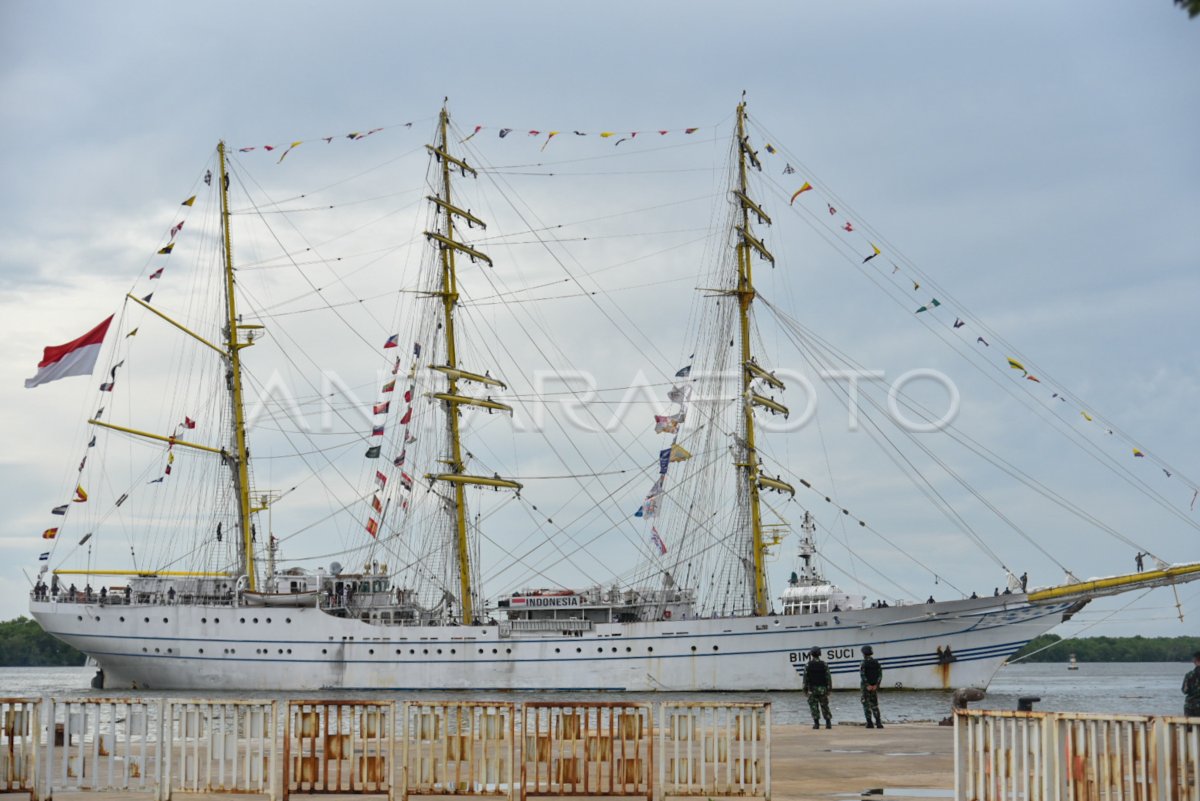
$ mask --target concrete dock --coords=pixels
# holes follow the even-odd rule
[[[830,730],[816,731],[806,726],[772,726],[772,797],[783,801],[856,796],[873,789],[884,789],[885,797],[951,797],[954,784],[953,728],[929,723],[886,724],[883,730],[869,730],[860,725],[836,725]]]

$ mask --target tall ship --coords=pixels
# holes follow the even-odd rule
[[[933,538],[904,544],[901,524],[870,523],[812,465],[830,456],[775,442],[797,436],[786,392],[800,363],[812,374],[855,365],[800,322],[803,298],[773,291],[785,268],[803,288],[802,258],[776,256],[771,219],[815,204],[819,231],[856,232],[837,210],[752,124],[744,101],[712,140],[726,166],[715,170],[703,246],[687,288],[693,298],[686,325],[626,315],[600,260],[586,264],[557,247],[569,239],[510,190],[521,171],[549,176],[587,161],[486,165],[472,131],[455,128],[445,107],[431,123],[432,140],[411,150],[426,160],[425,189],[387,188],[389,160],[344,178],[320,173],[272,198],[245,165],[263,149],[218,147],[175,224],[105,328],[47,353],[35,383],[86,371],[99,386],[77,475],[54,514],[28,609],[44,630],[94,659],[102,688],[247,690],[402,689],[686,691],[799,690],[810,648],[822,648],[838,687],[857,687],[861,646],[872,644],[890,687],[920,689],[986,686],[1004,660],[1099,597],[1193,581],[1200,567],[1138,549],[1139,572],[1081,579],[1046,552],[1061,579],[1032,585],[1000,556],[1004,539],[988,536],[910,455],[928,433],[883,429],[886,399],[926,426],[939,420],[925,399],[842,381],[871,436],[974,551]],[[908,561],[932,578],[939,598],[863,585],[842,589],[860,570],[828,561],[832,549],[879,543],[895,550],[868,560],[881,578]],[[948,424],[944,433],[1043,500],[1125,542],[1124,535]],[[580,376],[619,344],[643,349],[647,379],[599,389]],[[918,283],[878,240],[862,238],[861,270]],[[954,583],[956,560],[993,560],[995,586],[972,589]],[[663,132],[596,133],[616,159]],[[383,209],[336,229],[320,215],[369,200]],[[577,323],[539,307],[559,293],[587,306]],[[638,420],[600,418],[611,389],[624,393]],[[319,143],[295,143],[267,157],[288,169]],[[1030,379],[1032,363],[1013,353],[996,375]],[[620,216],[585,200],[570,210],[601,221]],[[544,152],[559,132],[501,130],[498,137],[538,136]],[[1005,508],[971,488],[971,496],[1008,525]],[[916,319],[923,324],[949,302],[925,299]],[[367,225],[389,231],[380,241],[354,238]],[[510,230],[497,233],[484,208],[507,219]],[[67,362],[90,348],[95,370]],[[1036,375],[1015,391],[1050,390]],[[357,180],[372,181],[356,195],[337,193]],[[1045,537],[1016,532],[1044,554]],[[934,454],[954,485],[968,485]],[[377,133],[346,136],[355,148]],[[547,250],[533,268],[528,248]]]

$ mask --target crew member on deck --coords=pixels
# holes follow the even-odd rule
[[[815,646],[810,651],[810,658],[805,668],[803,680],[803,689],[808,697],[808,703],[814,723],[812,728],[820,730],[820,718],[823,714],[826,729],[830,729],[832,717],[829,706],[829,693],[831,689],[831,674],[828,666],[821,658],[822,650]]]

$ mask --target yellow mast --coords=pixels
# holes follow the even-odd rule
[[[488,400],[459,396],[459,381],[472,381],[496,385],[496,380],[459,369],[454,313],[458,298],[455,255],[462,252],[473,260],[482,260],[490,266],[492,262],[487,256],[455,239],[454,216],[461,217],[470,224],[486,227],[483,222],[469,212],[453,205],[451,193],[451,168],[457,168],[465,175],[477,173],[466,162],[451,155],[448,146],[449,113],[444,106],[440,113],[438,146],[426,146],[442,166],[440,196],[427,198],[439,209],[440,231],[426,233],[427,238],[438,246],[442,277],[440,296],[442,300],[447,362],[444,366],[432,365],[431,369],[445,375],[448,391],[432,396],[443,402],[447,414],[450,452],[446,461],[450,471],[425,477],[450,484],[454,496],[455,553],[459,574],[459,597],[462,624],[471,625],[475,620],[475,601],[472,583],[465,491],[467,484],[497,488],[521,489],[521,484],[496,477],[467,476],[460,434],[459,405],[464,404],[511,412],[510,407]]]
[[[239,328],[253,328],[258,326],[240,326],[236,309],[235,280],[232,256],[228,194],[228,178],[226,166],[225,144],[222,140],[218,145],[219,168],[218,177],[221,206],[225,277],[226,281],[226,301],[228,317],[225,329],[226,348],[225,355],[228,361],[228,378],[233,416],[234,452],[231,456],[239,505],[238,514],[241,538],[240,549],[240,571],[247,576],[248,590],[255,591],[257,587],[253,550],[252,516],[249,482],[240,358],[240,350],[253,344],[252,340],[239,342]]]
[[[740,236],[736,250],[737,256],[738,279],[735,293],[739,302],[739,329],[742,372],[742,400],[745,441],[742,461],[739,465],[744,472],[750,513],[752,556],[754,579],[754,615],[768,615],[769,608],[765,572],[765,551],[759,493],[760,466],[756,448],[751,384],[755,378],[750,342],[750,311],[755,295],[752,279],[751,249],[770,257],[760,242],[752,236],[750,225],[751,209],[758,211],[760,219],[765,217],[755,203],[749,199],[747,183],[747,157],[753,157],[746,140],[745,123],[745,100],[737,106],[738,174],[738,189],[734,192],[740,201]]]

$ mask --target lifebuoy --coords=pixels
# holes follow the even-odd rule
[[[667,620],[671,619],[672,613],[670,610],[665,610],[663,614],[663,620]]]

